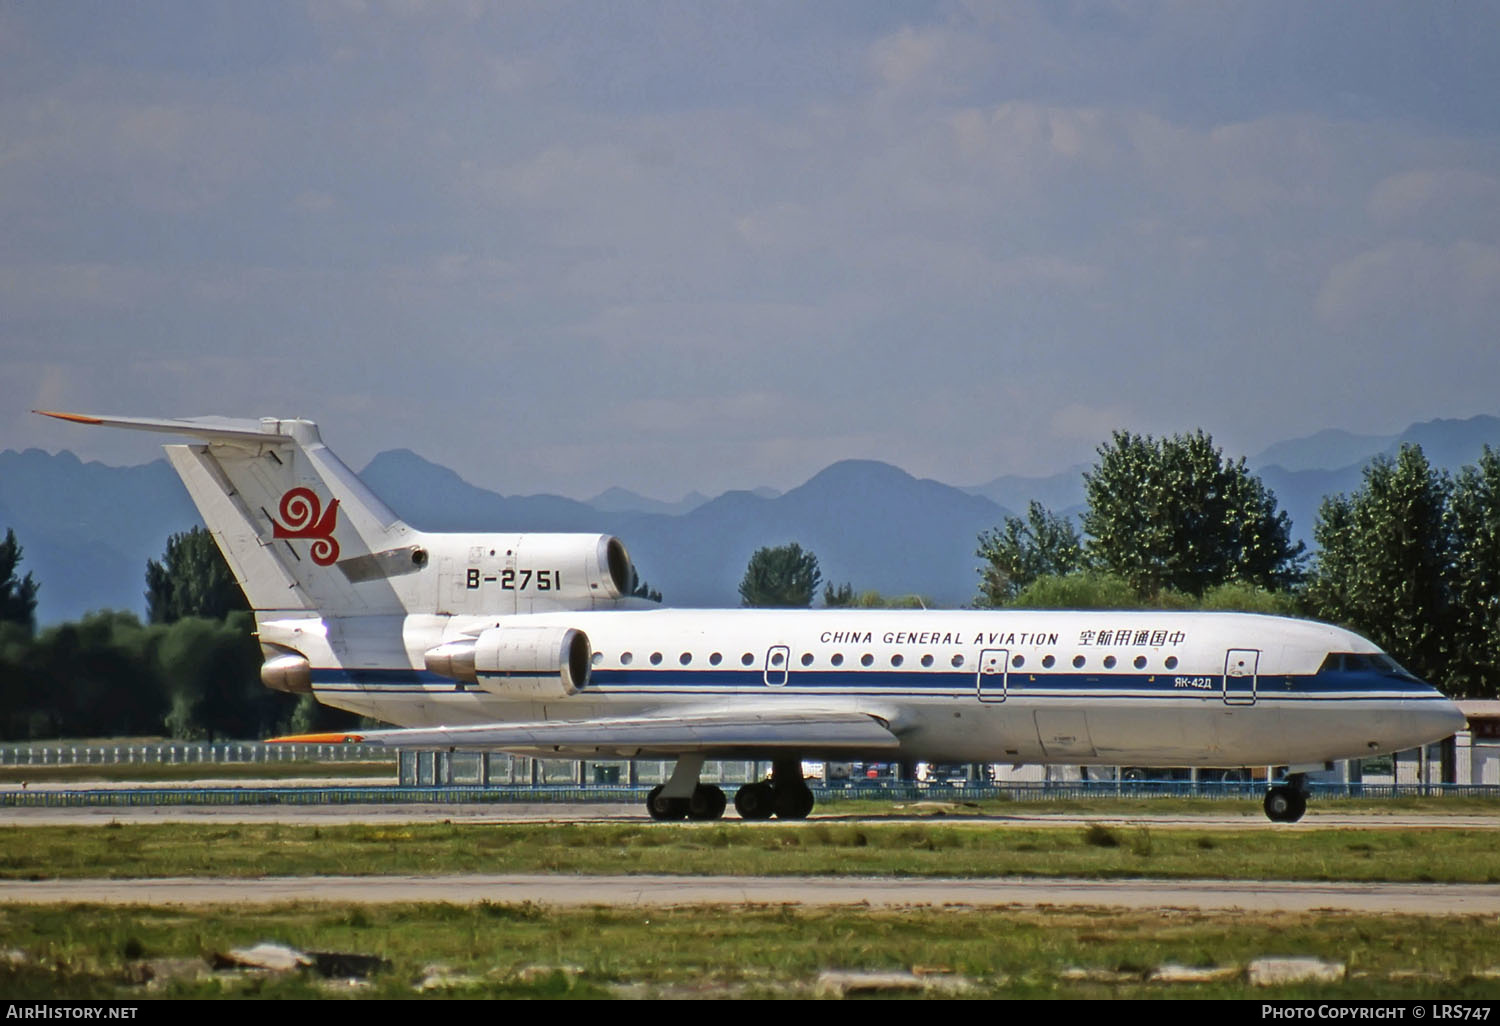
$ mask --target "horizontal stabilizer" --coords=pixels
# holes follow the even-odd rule
[[[81,424],[139,430],[153,431],[214,441],[232,441],[262,443],[274,443],[279,439],[289,439],[293,436],[282,425],[303,424],[308,422],[282,421],[272,417],[259,420],[219,417],[183,418],[148,418],[113,416],[35,410],[34,413]]]
[[[330,743],[353,742],[416,749],[494,750],[542,756],[583,757],[672,757],[692,751],[723,757],[771,757],[787,749],[821,755],[848,752],[894,751],[900,743],[884,722],[873,716],[856,712],[786,711],[771,713],[744,712],[608,718],[585,721],[545,721],[384,730],[342,734],[313,734],[274,738],[273,742]]]

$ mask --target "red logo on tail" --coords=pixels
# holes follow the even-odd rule
[[[281,499],[279,511],[284,524],[273,519],[273,537],[280,539],[315,539],[310,551],[314,562],[320,566],[330,566],[339,557],[339,544],[332,536],[336,523],[339,501],[333,498],[325,512],[316,493],[305,487],[297,487],[286,492]]]

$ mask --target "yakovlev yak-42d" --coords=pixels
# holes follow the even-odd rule
[[[52,413],[73,422],[178,434],[198,441],[164,447],[255,611],[267,685],[401,726],[335,737],[400,747],[501,751],[550,757],[676,759],[670,779],[646,799],[654,818],[714,819],[726,810],[725,792],[698,779],[705,758],[765,759],[774,765],[770,780],[740,786],[733,803],[743,819],[805,818],[814,802],[800,770],[803,759],[1231,767],[1286,764],[1291,774],[1265,795],[1270,819],[1296,821],[1306,809],[1304,773],[1331,760],[1387,754],[1444,738],[1465,725],[1459,709],[1363,638],[1330,625],[1263,615],[1183,612],[669,610],[630,596],[631,564],[621,541],[603,534],[429,534],[401,522],[322,442],[315,424],[307,420],[151,419]]]

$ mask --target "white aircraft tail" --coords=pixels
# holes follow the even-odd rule
[[[202,439],[199,443],[163,447],[255,610],[317,610],[339,614],[403,612],[411,605],[400,578],[422,568],[428,558],[419,533],[400,520],[323,444],[315,422],[298,419],[233,420],[225,418],[157,419],[37,412],[80,423],[169,433]]]

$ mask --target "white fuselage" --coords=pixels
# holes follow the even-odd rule
[[[899,758],[913,760],[1207,766],[1303,764],[1369,756],[1416,746],[1461,728],[1464,718],[1440,693],[1402,671],[1328,665],[1329,653],[1377,657],[1379,649],[1353,633],[1314,622],[1262,615],[1184,612],[761,610],[644,610],[550,612],[504,617],[426,615],[275,619],[263,614],[262,637],[303,650],[313,662],[313,688],[320,701],[406,727],[459,726],[500,721],[566,721],[723,711],[856,711],[885,720],[900,741]],[[574,695],[543,700],[504,697],[483,685],[442,678],[424,669],[423,652],[483,629],[521,624],[572,628],[586,633],[593,652],[590,679]]]

